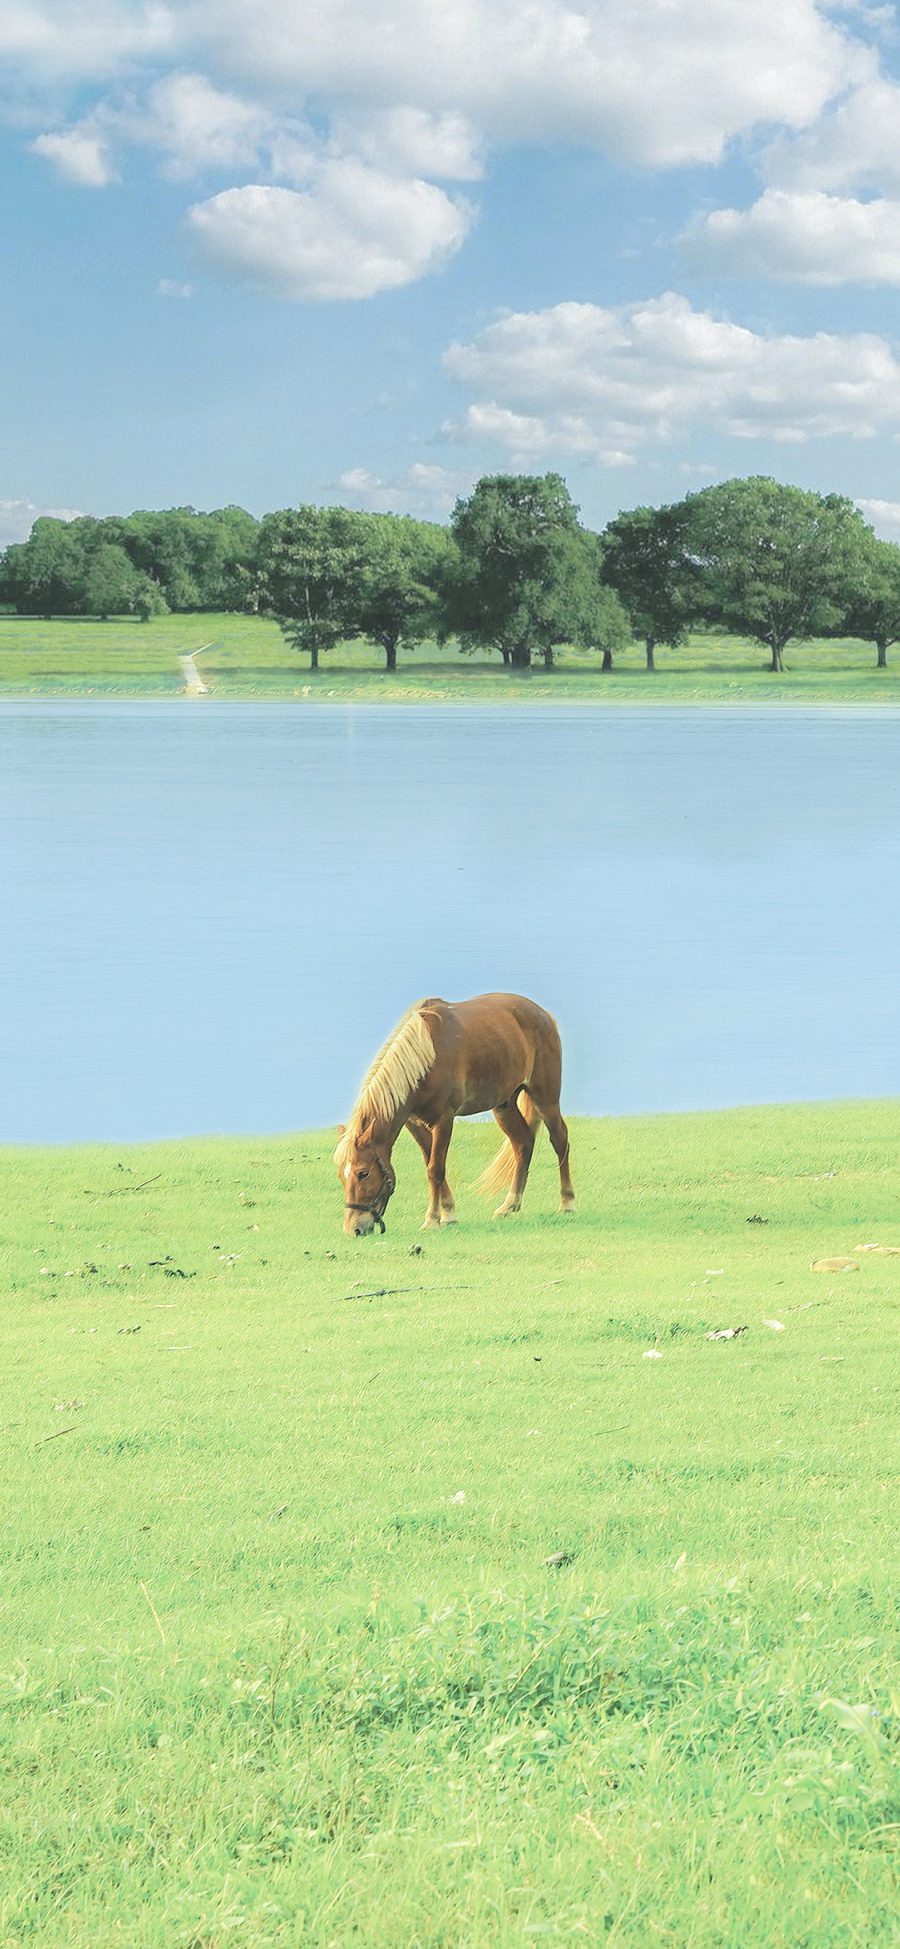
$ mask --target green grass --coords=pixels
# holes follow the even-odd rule
[[[0,1667],[0,1943],[20,1949],[488,1949],[579,1942],[615,1949],[880,1949],[896,1942],[900,1794],[894,1617],[898,1491],[896,1419],[900,1259],[857,1253],[858,1271],[814,1273],[810,1261],[873,1241],[899,1243],[897,1168],[900,1105],[879,1102],[574,1124],[572,1149],[580,1215],[560,1219],[550,1147],[541,1142],[521,1218],[497,1224],[467,1186],[494,1147],[493,1127],[460,1128],[451,1153],[461,1226],[419,1236],[425,1189],[419,1154],[403,1136],[386,1238],[344,1240],[329,1135],[2,1154],[5,1514]],[[746,1325],[739,1339],[710,1343],[708,1330]]]
[[[203,650],[198,667],[213,696],[220,698],[298,698],[312,702],[378,702],[705,703],[900,703],[900,662],[879,673],[873,646],[850,639],[789,645],[785,676],[771,675],[761,646],[713,632],[697,632],[680,651],[659,650],[655,675],[646,673],[642,649],[634,644],[605,675],[597,658],[567,650],[553,672],[507,673],[497,657],[471,658],[431,644],[401,654],[398,672],[386,674],[381,653],[366,643],[346,643],[325,657],[318,675],[310,674],[307,658],[292,651],[273,620],[235,615],[168,616],[143,625],[131,619],[54,621],[0,616],[0,694],[28,696],[178,696],[184,689],[178,655]]]

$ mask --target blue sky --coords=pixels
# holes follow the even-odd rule
[[[622,507],[674,498],[715,478],[758,472],[858,498],[879,532],[900,540],[900,84],[896,7],[786,0],[496,0],[400,0],[181,0],[172,6],[101,0],[0,0],[0,146],[2,150],[0,542],[22,536],[36,512],[238,502],[256,512],[308,499],[443,516],[482,471],[560,469],[588,521],[599,527]]]

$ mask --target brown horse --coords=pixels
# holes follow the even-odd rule
[[[455,1117],[492,1110],[506,1140],[496,1158],[480,1180],[478,1188],[495,1192],[505,1185],[509,1188],[494,1216],[506,1216],[519,1211],[538,1127],[544,1121],[559,1162],[562,1212],[574,1211],[567,1127],[560,1113],[561,1045],[555,1020],[535,1003],[515,994],[487,994],[455,1005],[434,997],[415,1003],[391,1035],[365,1077],[348,1126],[342,1126],[335,1158],[345,1191],[344,1231],[353,1236],[384,1229],[384,1212],[396,1185],[390,1156],[399,1133],[405,1125],[420,1146],[426,1163],[431,1196],[423,1229],[455,1222],[454,1202],[446,1177],[446,1162]]]

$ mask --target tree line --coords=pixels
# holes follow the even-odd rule
[[[201,514],[190,507],[111,518],[38,519],[27,542],[10,546],[0,560],[0,599],[21,614],[154,617],[172,611],[230,610],[272,615],[315,670],[324,654],[349,637],[380,645],[388,671],[396,668],[398,651],[425,640],[456,640],[463,654],[491,648],[511,670],[526,670],[537,657],[549,668],[564,644],[598,655],[605,670],[634,637],[642,642],[650,671],[660,646],[677,647],[689,629],[711,625],[760,642],[778,673],[792,640],[849,634],[874,643],[880,669],[900,632],[900,546],[877,539],[853,502],[752,476],[705,488],[672,505],[623,511],[599,535],[583,526],[563,478],[552,474],[486,476],[456,506],[448,526],[401,516],[304,505],[255,518],[237,506]]]

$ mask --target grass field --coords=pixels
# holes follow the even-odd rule
[[[880,1949],[898,1941],[897,1390],[900,1258],[853,1250],[864,1243],[900,1244],[897,1186],[900,1105],[884,1102],[574,1124],[577,1218],[557,1217],[554,1161],[542,1141],[521,1218],[498,1225],[466,1186],[495,1147],[492,1127],[461,1128],[450,1153],[462,1224],[419,1236],[425,1187],[418,1152],[403,1136],[386,1238],[344,1240],[329,1135],[3,1154],[5,1533],[3,1596],[0,1936],[4,1949],[487,1949],[578,1942],[614,1949]],[[857,1270],[813,1272],[811,1260],[849,1252]],[[740,1325],[747,1333],[714,1343],[707,1332]]]
[[[293,653],[273,620],[237,615],[170,616],[144,624],[128,619],[99,622],[79,619],[51,622],[0,615],[0,694],[11,696],[177,696],[185,691],[178,655],[202,651],[197,667],[214,698],[297,698],[312,702],[529,702],[708,703],[900,703],[900,656],[885,672],[876,670],[874,646],[850,640],[789,645],[785,676],[772,676],[760,646],[715,633],[697,633],[680,651],[659,650],[656,673],[647,674],[642,649],[636,644],[604,675],[596,658],[564,651],[554,672],[507,673],[497,657],[478,659],[432,645],[401,653],[398,672],[385,674],[381,653],[368,644],[346,643],[324,658],[318,675],[310,674],[307,658]]]

